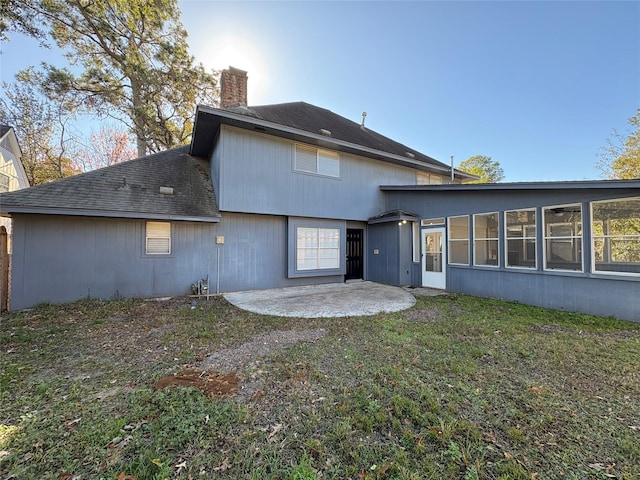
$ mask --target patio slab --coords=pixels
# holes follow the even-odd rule
[[[325,284],[321,285],[293,287],[237,292],[224,294],[224,298],[237,307],[256,313],[279,316],[308,318],[374,315],[381,312],[393,312],[408,309],[414,305],[416,301],[414,295],[399,287],[389,286],[367,281],[361,282]]]

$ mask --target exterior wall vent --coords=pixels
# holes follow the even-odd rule
[[[165,195],[173,195],[174,193],[174,189],[171,187],[161,186],[159,189],[159,193]]]
[[[413,159],[414,157],[415,159],[415,155],[413,153],[409,152],[405,152],[405,155],[408,157]]]
[[[330,130],[324,129],[320,129],[319,131],[322,135],[326,136],[331,137],[332,134]]]

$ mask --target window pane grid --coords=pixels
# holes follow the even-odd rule
[[[513,268],[536,268],[536,233],[537,229],[536,214],[534,209],[505,211],[506,267]]]
[[[543,209],[544,231],[544,268],[550,270],[583,271],[582,258],[582,208],[580,204],[557,207],[548,207]]]
[[[340,267],[340,233],[339,229],[297,227],[296,232],[296,259],[297,257],[296,266],[298,271],[330,269],[336,269]]]
[[[498,234],[498,212],[484,214],[477,214],[473,216],[474,226],[474,265],[483,266],[492,266],[497,267],[499,264],[499,251],[498,247],[499,243]]]
[[[593,258],[594,272],[615,272],[629,274],[640,274],[640,198],[631,198],[602,202],[592,202],[591,206],[592,212],[592,228]]]
[[[454,264],[469,265],[469,217],[465,215],[466,216],[452,217],[448,217],[449,235],[449,263]]]

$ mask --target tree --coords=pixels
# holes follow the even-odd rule
[[[628,119],[628,123],[635,128],[625,139],[619,132],[614,130],[611,137],[607,140],[607,146],[602,148],[600,155],[600,159],[597,165],[605,177],[612,179],[633,179],[640,178],[640,109],[638,109],[635,116]]]
[[[502,181],[504,177],[504,172],[498,161],[493,161],[491,157],[480,155],[475,155],[462,162],[458,165],[458,169],[477,176],[481,178],[466,183],[496,183]]]
[[[4,96],[0,100],[0,123],[12,126],[19,140],[22,153],[21,159],[30,184],[37,185],[56,179],[73,175],[78,172],[70,159],[74,149],[75,137],[70,130],[69,125],[73,118],[72,112],[73,108],[68,100],[55,103],[48,100],[39,87],[43,77],[30,69],[18,73],[16,83],[11,84],[2,82]]]
[[[58,46],[64,50],[73,70],[68,67],[60,68],[47,63],[43,64],[46,74],[43,84],[49,97],[54,100],[73,92],[83,110],[105,117],[110,117],[124,123],[136,138],[137,151],[140,156],[186,143],[191,135],[193,113],[196,103],[213,104],[217,96],[217,81],[214,72],[207,72],[201,64],[196,64],[188,52],[187,34],[179,20],[180,13],[175,0],[10,0],[15,13],[8,20],[11,27],[3,30],[20,30],[20,19],[27,18],[43,26]]]
[[[92,133],[89,144],[79,150],[75,156],[76,160],[76,167],[85,172],[119,163],[136,157],[136,150],[132,147],[130,138],[125,132],[109,125],[103,125],[98,133]]]

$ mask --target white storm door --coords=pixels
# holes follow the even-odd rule
[[[446,267],[444,263],[446,258],[446,252],[445,229],[443,228],[421,230],[422,264],[422,286],[441,289],[446,289]]]

